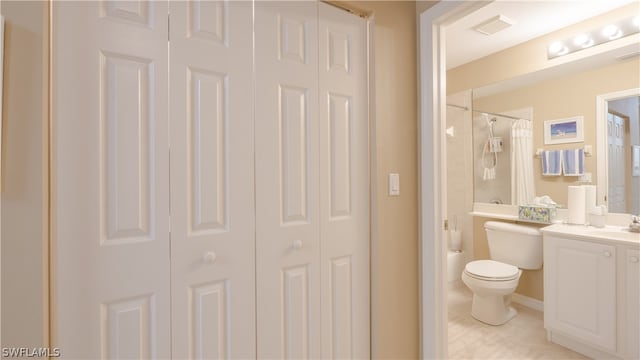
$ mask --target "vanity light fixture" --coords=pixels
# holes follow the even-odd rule
[[[593,46],[594,42],[592,38],[588,35],[583,33],[578,35],[574,38],[573,42],[577,47],[586,48]]]
[[[547,51],[547,57],[550,59],[571,53],[597,45],[612,41],[627,36],[635,34],[640,32],[640,16],[636,16],[608,24],[598,29],[594,29],[591,31],[578,34],[571,38],[559,41],[555,41],[548,46]]]

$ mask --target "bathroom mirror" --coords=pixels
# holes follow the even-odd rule
[[[633,176],[634,152],[638,144],[637,116],[638,110],[637,97],[621,102],[630,95],[621,95],[620,90],[640,88],[639,61],[637,57],[620,61],[612,57],[607,61],[597,61],[579,71],[569,71],[551,78],[528,76],[474,89],[473,93],[474,171],[474,199],[475,203],[517,204],[511,197],[513,182],[510,178],[513,164],[510,154],[511,140],[509,136],[512,119],[490,114],[488,124],[479,111],[497,114],[509,115],[515,109],[529,108],[533,127],[533,154],[538,150],[567,150],[591,148],[591,153],[585,156],[584,171],[598,187],[598,203],[609,205],[611,212],[638,213],[640,197],[638,186],[640,176]],[[584,142],[548,145],[544,143],[544,121],[568,118],[577,116],[584,117]],[[546,176],[542,174],[541,158],[533,157],[533,173],[536,196],[548,195],[560,205],[567,205],[567,186],[579,181],[577,176]],[[623,135],[624,144],[618,147],[619,154],[613,156],[608,153],[610,146],[599,144],[598,139],[607,139],[608,128],[606,124],[612,116],[618,121],[618,133]],[[488,150],[487,143],[491,137],[502,137],[502,152],[493,153]],[[595,105],[602,94],[612,94],[600,108],[608,108],[612,112],[599,114]],[[495,177],[492,171],[486,177],[484,168],[495,165]],[[628,103],[636,100],[635,105]]]

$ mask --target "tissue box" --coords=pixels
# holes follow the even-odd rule
[[[550,224],[555,216],[556,214],[556,207],[551,207],[532,205],[519,205],[518,216],[519,220],[539,223]]]

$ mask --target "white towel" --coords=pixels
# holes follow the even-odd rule
[[[542,169],[542,176],[557,176],[561,175],[562,169],[562,150],[552,150],[550,151],[543,151],[541,155]]]
[[[584,153],[583,149],[571,149],[563,151],[562,162],[563,172],[564,176],[580,176],[584,174]]]

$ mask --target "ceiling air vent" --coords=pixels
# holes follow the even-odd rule
[[[488,35],[492,35],[515,24],[515,22],[503,15],[498,15],[491,18],[473,27],[473,29],[483,34]]]

